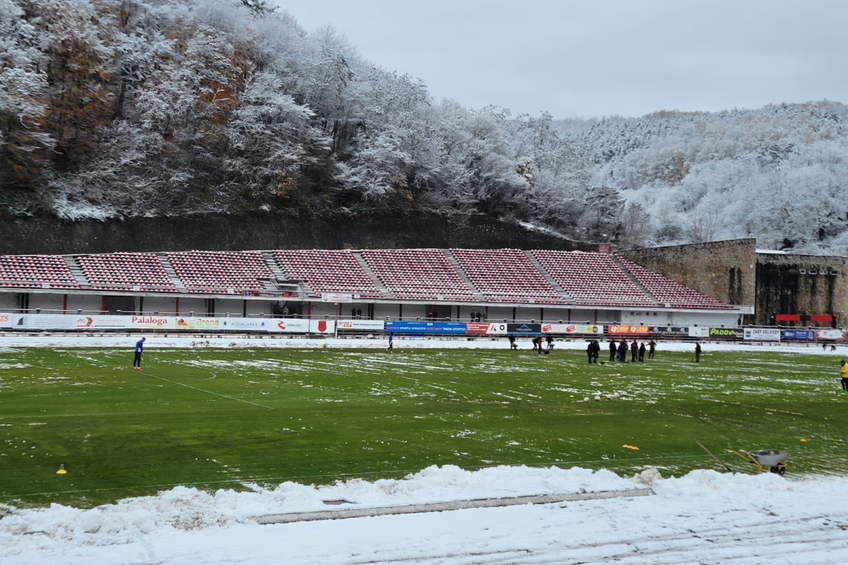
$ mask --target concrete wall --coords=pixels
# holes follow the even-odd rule
[[[756,265],[757,259],[755,239],[741,239],[715,242],[624,251],[619,253],[632,261],[675,281],[721,301],[735,305],[754,306],[756,298]]]
[[[48,294],[35,293],[30,294],[29,305],[30,310],[40,309],[44,311],[59,312],[63,312],[64,302],[64,295],[60,294]]]
[[[395,319],[399,318],[399,306],[391,304],[375,304],[374,311],[374,319],[381,320],[385,320],[386,318]]]
[[[176,298],[172,297],[145,297],[143,305],[145,313],[159,312],[162,315],[174,315],[176,308]]]
[[[85,312],[99,312],[102,307],[102,298],[98,296],[79,295],[69,294],[67,302],[69,312],[74,313],[79,309],[83,310]]]
[[[0,254],[54,254],[105,253],[121,251],[247,250],[256,249],[356,249],[428,247],[439,248],[519,248],[524,249],[595,250],[597,245],[574,242],[540,232],[529,231],[516,224],[502,222],[485,216],[472,216],[464,225],[453,223],[447,218],[433,213],[416,212],[407,214],[385,216],[360,214],[356,216],[309,218],[272,214],[257,214],[241,216],[213,215],[172,218],[130,218],[122,220],[67,222],[51,217],[37,218],[0,218]]]
[[[741,325],[744,320],[736,313],[731,314],[718,312],[714,313],[674,312],[655,312],[633,311],[621,311],[621,318],[620,323],[624,325],[673,326],[697,326],[733,327]]]
[[[7,312],[13,312],[19,309],[19,294],[15,293],[0,293],[0,311]]]
[[[187,298],[180,298],[178,315],[185,316],[190,315],[190,312],[194,312],[194,315],[199,317],[206,316],[207,309],[205,299],[201,298]]]
[[[807,315],[826,314],[835,317],[834,323],[817,323],[806,321],[798,323],[779,322],[784,325],[848,327],[848,287],[846,277],[848,270],[848,258],[842,257],[766,253],[759,253],[757,259],[757,278],[758,279],[755,324],[774,324],[774,314],[796,314]]]

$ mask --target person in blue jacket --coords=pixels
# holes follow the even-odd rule
[[[141,364],[143,348],[143,345],[146,339],[147,338],[142,337],[139,341],[136,342],[134,353],[133,370],[141,371]]]

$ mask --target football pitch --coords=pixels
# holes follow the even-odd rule
[[[504,350],[404,350],[389,354],[381,350],[331,349],[167,349],[146,351],[142,373],[131,370],[132,353],[124,349],[46,348],[0,348],[0,504],[43,506],[54,502],[87,507],[186,485],[213,491],[221,488],[246,489],[253,485],[273,486],[285,481],[320,485],[353,478],[397,478],[432,465],[456,465],[465,469],[512,465],[606,468],[627,475],[655,465],[664,476],[683,474],[693,469],[725,469],[696,444],[695,438],[735,471],[750,473],[750,466],[728,450],[782,449],[788,451],[787,477],[809,474],[844,474],[848,460],[845,432],[848,427],[848,395],[839,394],[838,357],[756,351],[706,354],[698,365],[689,353],[661,352],[645,364],[587,364],[585,352],[556,350],[550,355]]]

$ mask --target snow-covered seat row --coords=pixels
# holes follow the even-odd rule
[[[499,249],[495,250],[477,249],[450,249],[452,254],[471,282],[483,295],[486,300],[496,302],[564,304],[566,300],[545,278],[543,274],[535,267],[523,251],[515,249]]]
[[[385,298],[349,250],[276,250],[275,256],[281,269],[289,278],[306,282],[315,293],[349,293],[365,298]]]
[[[444,251],[439,249],[392,249],[388,250],[362,250],[362,256],[372,271],[394,297],[401,299],[477,301],[476,298],[449,261]]]
[[[532,253],[542,266],[561,287],[574,299],[577,304],[590,305],[656,306],[657,302],[634,283],[615,261],[608,254],[593,252],[569,252],[537,250]]]
[[[1,255],[0,260],[0,286],[14,288],[54,288],[77,289],[79,285],[62,256],[44,255]]]
[[[260,252],[224,252],[192,251],[168,253],[167,257],[178,277],[189,292],[198,293],[239,293],[262,290],[263,285],[260,279],[270,279],[273,275]]]
[[[87,280],[93,289],[104,290],[127,290],[161,292],[176,292],[177,288],[170,279],[159,258],[155,253],[116,253],[112,254],[90,255],[77,256],[77,260]]]

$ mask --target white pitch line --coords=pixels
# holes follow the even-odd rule
[[[181,383],[157,376],[147,372],[146,375],[169,383],[185,387],[194,390],[206,393],[212,395],[235,401],[271,410],[275,408],[245,400],[217,393],[182,383]]]

